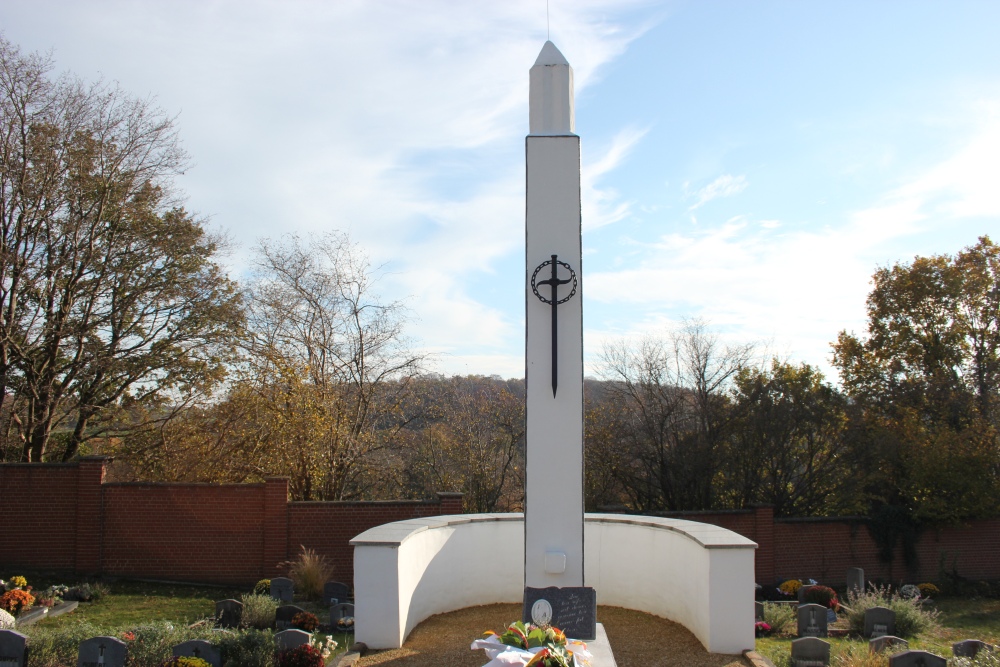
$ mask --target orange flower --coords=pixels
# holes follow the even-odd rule
[[[530,667],[540,662],[549,656],[549,649],[545,648],[547,649],[543,649],[534,655],[532,659],[527,663],[525,667]]]

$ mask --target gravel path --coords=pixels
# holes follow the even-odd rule
[[[495,604],[469,608],[431,617],[415,628],[402,648],[369,654],[356,663],[357,667],[384,665],[388,667],[482,667],[487,661],[484,652],[470,650],[468,646],[486,630],[499,630],[520,615],[521,606],[516,604]],[[748,667],[749,663],[741,657],[707,653],[697,639],[680,625],[652,615],[625,609],[600,606],[598,610],[598,621],[604,624],[618,667]],[[665,646],[668,650],[659,655]]]

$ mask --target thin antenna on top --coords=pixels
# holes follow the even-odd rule
[[[547,41],[551,40],[550,39],[550,31],[549,8],[549,0],[546,0],[546,9],[547,31]]]

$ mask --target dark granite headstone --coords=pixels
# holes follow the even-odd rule
[[[324,584],[323,597],[324,606],[328,606],[340,603],[345,603],[352,599],[347,585],[340,582],[328,582]]]
[[[196,657],[206,661],[213,667],[222,667],[221,654],[219,648],[207,641],[203,640],[190,640],[174,646],[172,650],[173,657]]]
[[[828,609],[821,604],[800,604],[797,611],[798,615],[798,637],[824,637],[828,636],[828,620],[827,613]]]
[[[27,636],[12,630],[0,630],[0,665],[7,667],[24,667],[26,664],[26,646]]]
[[[525,623],[550,624],[562,630],[567,637],[589,641],[596,639],[596,591],[589,587],[560,587],[537,588],[525,587],[522,618]],[[541,621],[545,616],[549,616],[549,620]]]
[[[285,630],[293,627],[292,620],[297,614],[304,611],[302,608],[294,605],[284,605],[278,607],[275,612],[275,626],[277,630]]]
[[[873,607],[865,611],[864,618],[864,637],[873,638],[882,636],[895,634],[895,612],[885,607]]]
[[[294,583],[291,579],[282,577],[272,578],[270,585],[270,596],[278,601],[289,603],[293,601],[294,593]]]
[[[864,570],[861,568],[848,568],[846,578],[848,592],[854,591],[856,595],[864,592],[865,588]]]
[[[113,637],[101,636],[86,640],[79,645],[77,667],[125,667],[127,648],[124,642]]]
[[[908,650],[908,642],[901,638],[891,635],[885,635],[883,636],[874,638],[869,640],[870,651],[874,653],[879,653],[889,649],[896,651]]]
[[[947,659],[925,651],[907,650],[907,651],[895,654],[889,657],[889,667],[947,667]]]
[[[353,631],[354,627],[353,623],[353,619],[355,615],[354,605],[349,603],[339,603],[331,606],[330,611],[330,624],[339,630],[344,631]]]
[[[755,602],[755,621],[762,621],[764,616],[764,606],[762,602]]]
[[[217,625],[223,628],[238,628],[241,623],[243,611],[243,603],[234,599],[228,599],[217,601],[215,614]]]
[[[973,658],[977,656],[979,652],[984,650],[989,651],[995,651],[996,647],[993,645],[980,640],[970,639],[959,642],[953,643],[952,650],[955,657],[966,657]]]
[[[823,667],[829,665],[830,659],[830,644],[824,640],[813,637],[804,637],[791,641],[791,658],[793,667]]]
[[[803,604],[805,601],[805,597],[806,593],[809,589],[813,587],[812,585],[806,585],[804,584],[798,589],[797,594],[797,600],[799,604]]]
[[[290,629],[275,633],[274,637],[277,651],[293,649],[310,642],[311,637],[311,633],[296,629]]]

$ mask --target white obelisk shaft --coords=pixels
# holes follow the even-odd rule
[[[551,308],[532,293],[530,281],[534,269],[554,255],[581,274],[580,143],[574,132],[573,73],[567,61],[552,43],[547,41],[530,72],[529,108],[530,132],[526,139],[526,377],[527,397],[526,442],[525,587],[579,587],[584,585],[583,548],[583,378],[582,355],[582,281],[573,298],[557,307],[558,329],[558,391],[554,397],[551,380],[552,332]],[[572,284],[559,287],[559,299],[567,296]],[[537,281],[551,277],[548,266],[538,274]],[[552,289],[546,285],[538,290],[548,298]],[[561,268],[559,278],[568,278],[568,270]]]

